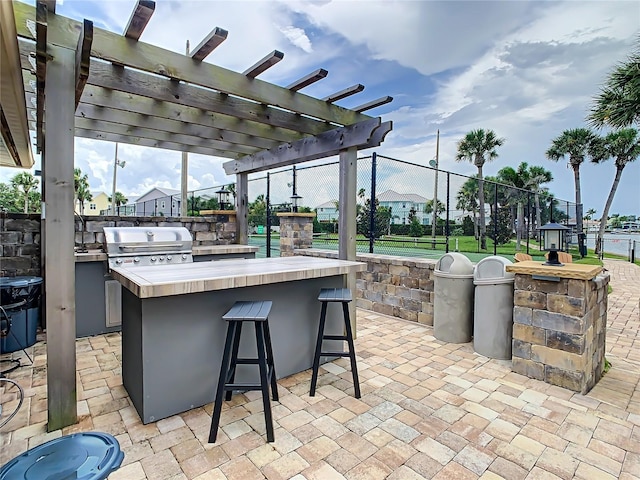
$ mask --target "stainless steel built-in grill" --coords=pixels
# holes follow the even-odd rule
[[[110,267],[130,267],[189,263],[193,262],[192,249],[192,238],[188,230],[183,227],[104,227],[104,241]]]

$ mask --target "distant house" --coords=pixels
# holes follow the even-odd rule
[[[75,211],[80,214],[90,216],[95,216],[100,215],[103,210],[107,209],[110,203],[109,201],[109,197],[105,192],[99,191],[101,192],[91,192],[92,198],[90,201],[85,201],[83,207],[77,199]]]
[[[150,190],[135,200],[135,215],[140,216],[180,216],[180,191],[166,188],[155,187]]]
[[[338,220],[339,214],[337,205],[338,201],[333,199],[332,201],[326,202],[316,207],[316,217],[318,222],[334,222]]]
[[[403,194],[397,192],[393,190],[387,190],[376,196],[380,207],[384,207],[391,208],[392,224],[408,224],[411,211],[413,210],[421,225],[431,225],[432,214],[423,213],[428,200],[424,197],[413,193]]]
[[[413,210],[421,225],[431,225],[432,214],[423,213],[428,199],[416,194],[401,194],[392,190],[388,190],[376,196],[380,207],[391,208],[392,219],[391,224],[408,224],[411,211]],[[332,200],[316,206],[316,217],[319,222],[333,222],[337,221],[339,217],[339,213],[336,200]]]

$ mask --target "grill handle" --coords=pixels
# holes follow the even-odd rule
[[[168,250],[179,251],[185,249],[184,245],[171,243],[165,244],[155,243],[151,244],[147,243],[141,243],[137,244],[131,244],[119,245],[118,247],[121,252],[130,253],[148,252],[161,250],[164,251]]]

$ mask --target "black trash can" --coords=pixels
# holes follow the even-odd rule
[[[0,339],[0,353],[9,353],[29,347],[36,343],[37,328],[40,321],[41,294],[42,278],[31,276],[21,276],[17,277],[0,277],[0,305],[2,309],[0,313],[0,318],[2,325],[2,335]]]
[[[579,251],[582,258],[586,257],[588,253],[587,249],[586,238],[586,233],[582,232],[578,234],[578,239]]]

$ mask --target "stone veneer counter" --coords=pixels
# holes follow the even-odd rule
[[[507,266],[506,271],[515,273],[514,293],[512,367],[514,372],[552,384],[585,394],[598,382],[603,373],[606,336],[608,274],[602,271],[602,266],[575,264],[566,264],[562,266],[549,266],[535,261],[526,261]]]
[[[590,280],[594,278],[603,271],[603,266],[570,263],[559,266],[546,265],[542,262],[530,261],[525,261],[506,266],[506,271],[518,274],[553,277],[560,278],[584,280]]]
[[[139,298],[151,298],[195,293],[318,278],[359,272],[366,269],[366,264],[342,260],[298,257],[280,257],[276,258],[227,260],[220,262],[197,262],[186,264],[128,268],[112,268],[112,276]]]

